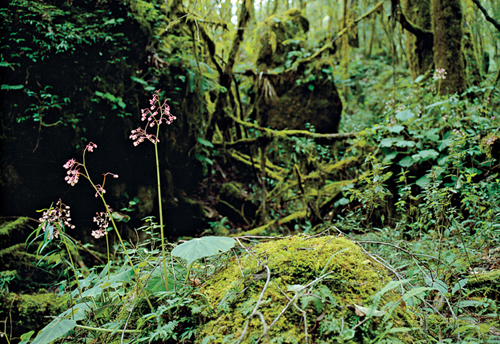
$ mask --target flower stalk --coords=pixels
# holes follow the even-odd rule
[[[131,131],[130,139],[134,140],[134,147],[147,140],[151,141],[155,148],[155,158],[157,178],[158,199],[160,223],[160,229],[162,252],[162,261],[165,290],[169,291],[168,282],[168,273],[166,263],[166,253],[163,216],[161,190],[161,180],[158,149],[160,125],[164,122],[169,125],[177,118],[171,114],[169,106],[165,99],[162,104],[159,98],[159,94],[160,90],[156,90],[153,98],[149,100],[150,104],[150,107],[141,110],[141,121],[146,122],[144,129],[140,127]],[[150,134],[146,131],[148,127],[153,127],[156,126],[156,135]]]

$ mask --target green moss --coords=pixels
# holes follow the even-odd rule
[[[48,293],[42,289],[39,293],[31,295],[27,295],[12,293],[4,296],[0,301],[3,306],[0,310],[0,318],[5,319],[7,318],[12,319],[12,323],[9,322],[7,326],[12,326],[13,337],[18,337],[22,334],[32,330],[36,332],[40,330],[52,320],[51,316],[55,316],[67,309],[68,295],[59,297],[52,293]]]
[[[375,294],[390,281],[383,268],[363,254],[357,245],[346,239],[329,236],[313,238],[295,236],[256,245],[249,250],[252,253],[230,263],[227,268],[214,276],[202,289],[216,313],[200,329],[198,339],[199,343],[205,338],[212,336],[211,343],[220,343],[237,340],[241,335],[247,321],[264,289],[263,296],[258,308],[268,326],[281,314],[279,318],[269,331],[270,342],[292,343],[303,342],[305,338],[304,314],[306,314],[309,341],[312,337],[317,341],[343,337],[347,342],[360,343],[378,336],[390,320],[394,327],[404,327],[409,325],[413,320],[398,307],[383,322],[380,318],[367,321],[348,335],[340,329],[350,329],[361,321],[363,316],[356,314],[354,304],[369,307]],[[262,334],[263,326],[260,316],[255,316],[251,319],[243,343],[252,343]],[[299,285],[305,286],[326,273],[330,274],[312,285],[311,290],[296,299],[295,305],[289,305],[289,300],[294,297],[295,292],[287,291],[290,286]],[[398,299],[395,294],[386,293],[378,307]],[[409,336],[400,334],[398,339],[406,343],[414,342]],[[270,281],[265,288],[267,276],[264,264],[270,268]],[[297,307],[301,308],[305,313],[300,312]]]
[[[429,69],[433,62],[433,43],[432,36],[423,35],[419,37],[407,31],[406,32],[406,48],[408,56],[409,66],[412,74],[412,78],[416,79],[419,75],[423,75]],[[430,0],[402,0],[405,15],[408,21],[421,28],[426,30],[430,30],[432,25],[431,10]]]
[[[465,91],[465,83],[464,60],[462,54],[462,41],[463,31],[462,24],[463,20],[462,9],[460,0],[441,0],[432,2],[432,14],[434,38],[434,57],[435,69],[443,68],[447,71],[446,79],[440,80],[439,87],[439,92],[441,95],[446,94],[461,93]]]
[[[15,220],[16,221],[2,223],[0,226],[0,236],[9,236],[13,231],[17,231],[22,230],[26,227],[29,221],[30,220],[26,217],[21,217]]]

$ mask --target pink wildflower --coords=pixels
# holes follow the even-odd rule
[[[141,109],[141,121],[145,121],[147,122],[144,128],[139,128],[132,130],[129,138],[133,140],[134,147],[138,145],[146,140],[148,140],[154,144],[160,142],[156,135],[150,134],[146,132],[148,127],[160,126],[164,121],[168,126],[177,118],[171,114],[169,106],[166,100],[162,103],[160,101],[158,95],[161,90],[157,90],[153,96],[149,101],[151,107],[147,108]]]
[[[78,182],[80,173],[79,174],[79,169],[71,169],[67,171],[67,175],[65,178],[65,179],[69,185],[73,186]]]
[[[106,193],[106,192],[100,184],[96,184],[98,185],[95,185],[97,191],[96,192],[95,197],[97,198],[99,195],[104,196],[102,195]]]
[[[438,68],[437,70],[436,68],[433,78],[435,80],[444,79],[442,80],[446,79],[446,75],[447,73],[444,68]]]
[[[52,231],[49,235],[48,239],[51,240],[59,237],[59,231],[67,227],[73,229],[76,227],[70,223],[71,219],[70,214],[70,207],[66,205],[59,199],[55,207],[51,207],[42,213],[42,217],[38,220],[42,223],[44,232],[48,229],[52,229]]]
[[[95,143],[91,142],[86,146],[85,150],[88,150],[89,152],[93,152],[94,148],[97,148],[97,145]]]
[[[101,213],[96,213],[97,216],[93,218],[93,221],[97,224],[99,228],[91,233],[91,234],[94,238],[98,239],[108,234],[106,230],[109,226],[109,222],[110,218],[108,212],[99,212]],[[108,209],[110,213],[112,210],[108,205]]]

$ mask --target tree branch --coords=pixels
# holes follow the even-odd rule
[[[396,15],[396,18],[400,23],[404,29],[410,32],[416,36],[420,36],[433,35],[433,31],[424,29],[414,24],[407,19],[403,11],[399,0],[391,0],[392,10],[393,15]]]
[[[498,31],[500,31],[500,24],[488,14],[486,10],[481,4],[479,1],[480,0],[472,0],[483,14],[485,16],[486,20],[493,24]]]

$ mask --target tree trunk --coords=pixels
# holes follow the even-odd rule
[[[409,65],[413,79],[415,79],[420,75],[424,74],[431,68],[433,61],[433,35],[416,35],[406,30],[406,46],[408,57]],[[425,30],[431,30],[432,26],[431,7],[430,0],[402,0],[404,8],[404,11],[408,21]]]
[[[463,19],[461,4],[460,0],[433,0],[432,5],[432,23],[434,35],[434,61],[436,69],[445,69],[446,73],[446,78],[439,83],[439,91],[440,95],[464,92],[466,88],[465,84],[464,61],[462,51]]]

